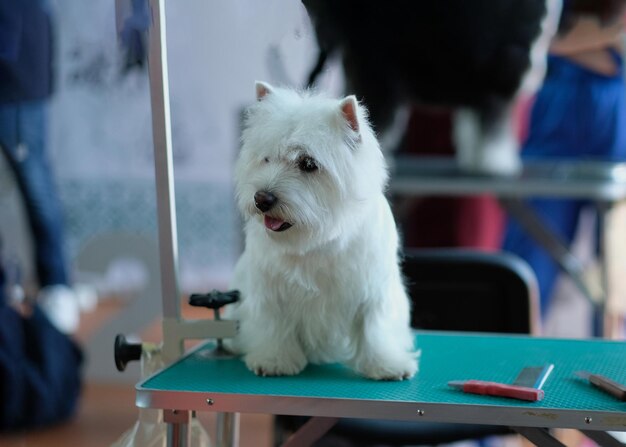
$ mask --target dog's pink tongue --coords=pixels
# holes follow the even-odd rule
[[[264,218],[264,223],[266,227],[267,228],[276,231],[283,225],[284,221],[280,219],[275,218],[265,215]]]

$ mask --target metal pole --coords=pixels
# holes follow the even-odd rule
[[[163,320],[181,320],[180,297],[178,275],[178,252],[172,151],[169,97],[165,11],[165,0],[150,0],[151,24],[149,30],[149,44],[148,63],[149,71],[156,186],[160,264],[162,295]],[[183,342],[173,334],[166,333],[167,328],[164,323],[163,344],[163,359],[168,364],[183,354]]]
[[[600,301],[596,309],[595,322],[595,326],[598,327],[598,335],[605,338],[617,338],[612,333],[615,325],[611,314],[607,311],[608,309],[611,290],[610,285],[610,268],[608,264],[609,252],[609,230],[611,210],[610,204],[604,203],[599,203],[595,206],[598,211],[597,216],[598,220],[597,224],[598,230],[597,235],[598,239],[597,243],[599,249],[598,260],[601,286],[603,293]]]
[[[188,447],[190,444],[188,440],[188,426],[185,424],[172,423],[167,425],[167,446],[172,447]]]
[[[164,410],[163,417],[164,422],[167,424],[166,441],[167,447],[190,447],[191,443],[191,430],[190,432],[191,414],[189,411],[170,410]]]
[[[624,447],[623,443],[608,433],[601,431],[584,430],[580,430],[583,434],[600,446],[603,447]]]
[[[559,266],[569,277],[593,307],[596,314],[602,305],[602,297],[596,297],[582,278],[583,268],[581,263],[569,250],[566,243],[557,235],[545,227],[533,210],[520,199],[516,198],[500,198],[500,202],[510,216],[514,218],[527,233],[544,248]],[[597,335],[602,335],[602,326],[596,328]]]
[[[217,424],[216,447],[237,447],[239,444],[239,431],[240,417],[239,413],[217,413]]]

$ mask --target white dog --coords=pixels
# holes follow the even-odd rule
[[[235,174],[237,201],[245,220],[245,250],[236,267],[232,286],[241,291],[241,301],[230,307],[229,317],[240,321],[239,335],[226,344],[230,349],[243,355],[249,369],[262,376],[296,375],[309,363],[343,362],[368,379],[401,380],[413,376],[417,370],[417,357],[409,324],[410,308],[398,264],[398,235],[390,208],[383,193],[387,179],[386,166],[378,143],[368,123],[365,110],[352,96],[339,100],[272,87],[263,83],[256,83],[257,101],[249,110]]]

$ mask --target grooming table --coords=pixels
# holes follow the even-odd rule
[[[401,157],[392,160],[390,191],[400,196],[462,196],[488,194],[496,197],[510,216],[517,220],[527,233],[543,246],[594,307],[596,315],[594,334],[610,337],[622,337],[622,325],[623,315],[607,312],[607,302],[620,298],[611,296],[606,253],[611,242],[606,238],[612,224],[611,212],[615,205],[626,200],[626,163],[620,163],[562,160],[538,161],[526,161],[520,175],[503,177],[467,173],[458,168],[456,160],[451,158]],[[599,257],[601,291],[597,293],[583,277],[583,264],[570,252],[568,244],[546,226],[525,202],[525,198],[546,198],[588,199],[598,210],[599,220]]]
[[[180,415],[193,411],[237,412],[319,416],[325,418],[371,418],[437,422],[468,423],[509,426],[539,445],[557,445],[544,428],[574,428],[582,431],[601,445],[622,445],[603,431],[626,431],[626,402],[621,402],[573,375],[575,371],[586,370],[626,383],[626,343],[601,340],[569,340],[534,338],[522,336],[472,335],[456,333],[429,332],[417,332],[417,344],[422,350],[419,373],[411,380],[399,382],[380,382],[364,379],[341,365],[309,365],[302,374],[291,377],[258,377],[248,370],[240,358],[221,359],[210,357],[214,345],[206,344],[137,386],[137,406],[144,408],[160,408]],[[523,367],[544,365],[552,362],[556,366],[544,385],[545,400],[531,403],[512,399],[465,394],[446,385],[451,380],[479,379],[511,383]],[[325,429],[332,425],[334,419],[326,419]]]

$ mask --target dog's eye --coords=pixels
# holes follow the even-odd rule
[[[270,159],[269,161],[269,157],[264,157],[263,160],[265,163],[269,163]]]
[[[315,160],[312,157],[306,156],[302,157],[298,160],[298,168],[302,171],[307,173],[317,171],[318,167]]]

